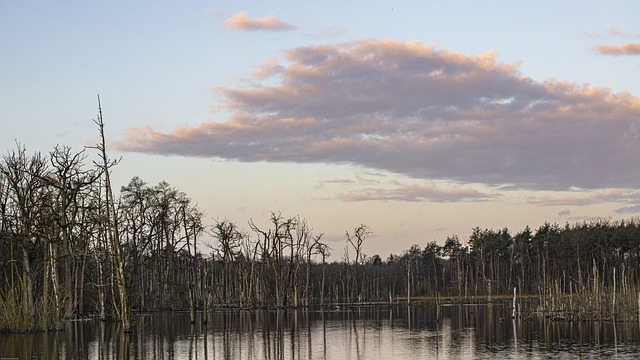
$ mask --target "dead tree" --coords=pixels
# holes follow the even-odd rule
[[[41,315],[35,311],[34,274],[32,267],[30,254],[35,253],[37,248],[42,247],[42,240],[48,220],[42,216],[47,213],[45,209],[48,198],[48,191],[44,180],[48,171],[46,161],[38,152],[31,157],[27,157],[25,148],[18,146],[18,150],[12,152],[5,156],[0,164],[0,171],[4,179],[3,225],[11,251],[12,272],[11,283],[8,289],[12,296],[5,294],[5,307],[10,306],[20,314],[20,319],[15,323],[17,328],[7,330],[32,330],[43,324],[36,318]],[[50,279],[44,278],[44,284],[50,284]],[[20,269],[16,268],[18,264],[22,265]],[[50,275],[45,270],[45,276]],[[13,252],[14,247],[18,253]],[[50,309],[47,305],[45,310]]]
[[[362,224],[355,228],[352,236],[347,230],[346,234],[347,242],[352,246],[355,252],[354,266],[351,289],[351,300],[353,303],[356,299],[361,302],[361,293],[360,285],[361,281],[358,279],[359,273],[359,267],[363,259],[362,245],[366,237],[373,232],[367,225]]]
[[[133,327],[131,310],[128,297],[124,272],[124,267],[117,215],[110,176],[110,169],[117,164],[120,160],[110,160],[107,154],[102,111],[99,95],[98,97],[98,115],[94,122],[99,127],[100,142],[94,148],[98,150],[101,159],[101,163],[95,162],[96,166],[101,169],[103,175],[105,195],[104,200],[104,208],[105,212],[104,223],[105,232],[109,243],[112,266],[115,283],[118,291],[118,311],[116,312],[122,322],[124,332],[131,332]]]

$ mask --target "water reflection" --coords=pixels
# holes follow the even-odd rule
[[[138,315],[136,330],[130,334],[123,334],[118,324],[89,321],[67,323],[64,331],[57,333],[19,334],[0,334],[0,358],[38,359],[303,359],[438,358],[442,359],[545,358],[553,357],[574,358],[612,356],[619,358],[635,358],[640,351],[640,336],[637,322],[570,322],[552,321],[542,316],[525,319],[511,319],[509,306],[503,305],[473,305],[459,304],[436,307],[432,305],[417,303],[411,305],[350,307],[269,311],[216,311],[208,313],[208,324],[202,324],[200,316],[195,324],[190,324],[188,313],[161,313]]]

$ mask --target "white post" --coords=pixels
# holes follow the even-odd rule
[[[512,318],[515,319],[516,315],[516,287],[514,287],[513,305],[513,307]]]
[[[514,287],[513,307],[512,317],[513,333],[514,342],[516,350],[517,350],[518,345],[517,338],[516,319],[516,287]]]
[[[615,316],[616,298],[616,282],[615,267],[613,267],[613,294],[612,307],[613,315]]]

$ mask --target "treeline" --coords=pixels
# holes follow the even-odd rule
[[[534,231],[527,227],[520,232],[475,228],[467,240],[451,235],[441,244],[433,241],[385,258],[364,255],[367,238],[372,230],[365,224],[346,232],[344,241],[334,249],[299,216],[287,217],[275,211],[264,228],[250,220],[246,228],[226,219],[214,220],[212,225],[205,224],[205,214],[184,193],[164,182],[151,186],[136,176],[114,197],[109,178],[109,169],[117,163],[107,157],[101,113],[97,121],[102,139],[93,152],[98,160],[88,161],[92,151],[73,152],[69,147],[55,147],[50,153],[29,155],[21,145],[1,158],[0,171],[0,330],[21,331],[59,328],[62,320],[90,316],[123,321],[125,331],[132,328],[131,311],[190,310],[194,320],[196,310],[216,307],[277,308],[307,306],[312,304],[410,301],[422,297],[476,300],[517,293],[535,295],[543,311],[563,311],[582,318],[608,317],[620,312],[637,313],[640,242],[640,223],[637,218],[623,221],[600,220],[571,225],[544,224]],[[331,251],[343,255],[340,261],[327,262]]]
[[[119,162],[107,157],[102,112],[98,97],[99,111],[95,123],[99,131],[99,142],[91,148],[96,158],[88,165],[85,150],[76,153],[69,147],[57,146],[49,153],[28,155],[25,148],[19,144],[16,149],[3,156],[0,165],[0,298],[0,331],[26,331],[38,329],[58,329],[62,319],[70,319],[86,313],[85,305],[91,304],[90,309],[104,318],[110,315],[122,322],[125,329],[130,331],[132,324],[128,287],[129,277],[125,275],[128,254],[124,248],[122,228],[118,221],[124,210],[115,201],[110,180],[110,169]]]

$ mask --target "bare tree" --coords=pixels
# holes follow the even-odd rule
[[[5,293],[5,305],[18,310],[21,320],[14,325],[18,328],[13,330],[33,330],[39,325],[34,300],[34,275],[31,264],[34,260],[31,255],[36,253],[35,249],[42,247],[41,241],[44,237],[44,228],[48,222],[44,217],[47,213],[45,209],[48,201],[48,192],[45,179],[48,171],[46,160],[39,152],[28,158],[25,148],[18,145],[18,149],[11,152],[3,158],[0,168],[4,181],[3,191],[4,195],[2,210],[4,237],[9,243],[12,263],[11,282],[7,289],[13,296]],[[21,269],[13,270],[17,264],[21,264]],[[44,279],[44,284],[50,284],[49,279]],[[16,303],[6,304],[9,299]],[[13,253],[15,245],[18,254]]]
[[[287,294],[290,289],[290,282],[292,278],[292,269],[285,262],[285,250],[294,243],[293,236],[293,232],[296,226],[297,218],[285,218],[279,213],[271,213],[270,223],[274,227],[266,231],[262,230],[251,220],[249,223],[251,230],[257,234],[261,249],[261,258],[262,264],[265,268],[262,274],[263,306],[266,306],[270,294],[274,293],[276,307],[281,308],[285,307],[287,303]],[[267,269],[271,270],[273,276],[270,280],[266,273]],[[273,288],[269,285],[273,283]]]
[[[83,199],[88,195],[86,191],[101,175],[93,169],[87,170],[83,168],[85,157],[84,151],[74,154],[70,148],[65,146],[61,147],[56,146],[50,154],[49,159],[52,166],[51,172],[48,178],[50,184],[55,190],[55,199],[52,203],[54,207],[53,213],[57,227],[57,236],[61,241],[62,257],[64,265],[65,286],[64,301],[64,318],[71,318],[80,314],[82,306],[81,300],[88,243],[86,235],[82,233],[83,225],[84,203]],[[57,258],[54,254],[52,262]]]
[[[316,249],[322,258],[322,274],[320,288],[320,302],[323,307],[324,305],[324,293],[325,289],[326,269],[326,260],[331,254],[330,252],[331,248],[325,243],[320,242],[318,237],[315,242]]]
[[[123,325],[123,332],[131,332],[133,327],[131,310],[129,302],[124,271],[124,267],[119,229],[118,220],[111,182],[110,175],[110,169],[117,164],[120,160],[110,160],[107,154],[102,111],[99,95],[98,98],[98,115],[96,120],[93,120],[99,129],[100,141],[94,148],[100,152],[101,163],[95,163],[97,167],[101,169],[103,175],[105,195],[104,201],[105,217],[105,232],[109,242],[114,277],[118,291],[119,304],[118,309],[118,313]]]
[[[362,292],[360,286],[361,281],[358,278],[359,273],[358,271],[361,263],[364,259],[362,249],[362,245],[366,237],[373,232],[367,225],[362,224],[355,228],[352,236],[347,230],[346,234],[347,242],[351,245],[356,253],[354,261],[354,270],[352,280],[351,293],[351,300],[352,302],[356,300],[361,301],[361,296]]]
[[[138,177],[134,177],[127,186],[121,188],[118,210],[122,232],[128,246],[130,256],[132,260],[130,265],[131,275],[135,276],[135,280],[131,279],[132,287],[132,303],[137,303],[140,310],[146,309],[145,296],[146,293],[145,288],[146,283],[145,278],[145,255],[151,246],[152,240],[155,235],[156,228],[154,225],[152,216],[154,203],[154,193],[153,189],[149,188],[143,180]]]
[[[232,300],[239,300],[233,298],[233,290],[235,284],[233,280],[233,268],[235,264],[235,260],[243,238],[243,234],[238,228],[236,224],[228,220],[217,220],[212,229],[212,236],[217,239],[219,253],[220,253],[223,263],[223,291],[224,301],[227,307],[231,305]]]
[[[188,258],[192,264],[187,264],[187,270],[188,292],[190,312],[190,319],[191,323],[195,323],[196,300],[196,292],[195,287],[197,283],[197,279],[199,272],[197,266],[198,255],[197,246],[197,239],[204,229],[202,222],[202,220],[204,213],[195,207],[190,207],[188,199],[183,200],[182,215],[182,220],[186,242]]]

